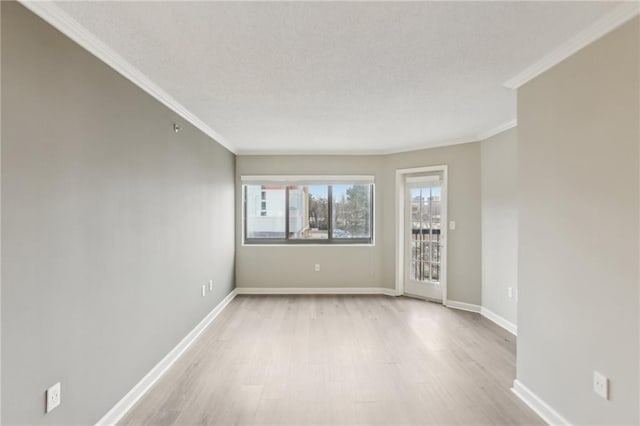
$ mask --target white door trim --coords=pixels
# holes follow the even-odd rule
[[[404,215],[405,191],[404,176],[410,174],[432,172],[442,172],[443,178],[442,192],[445,202],[441,205],[442,215],[446,220],[442,223],[442,233],[445,253],[442,263],[442,302],[446,307],[447,301],[447,279],[448,239],[448,165],[437,165],[424,167],[400,169],[396,169],[396,263],[395,267],[396,271],[395,286],[397,295],[402,295],[404,292],[404,250],[405,238],[404,233],[405,219]]]

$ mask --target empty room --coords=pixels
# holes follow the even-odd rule
[[[640,8],[639,1],[58,1],[0,0],[0,203],[0,424],[6,425],[640,425]]]

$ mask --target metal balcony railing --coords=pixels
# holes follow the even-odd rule
[[[412,229],[411,254],[411,279],[423,282],[439,282],[440,278],[441,254],[441,236],[440,229]]]

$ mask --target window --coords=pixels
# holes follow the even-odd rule
[[[373,178],[360,176],[350,182],[347,177],[340,181],[319,177],[309,177],[305,179],[280,177],[264,177],[262,183],[257,177],[243,178],[244,222],[244,243],[249,244],[371,244],[373,240],[373,199],[374,191]]]
[[[286,188],[285,186],[271,185],[247,185],[245,188],[245,217],[248,218],[247,223],[251,225],[247,227],[247,231],[245,235],[247,239],[283,239],[285,236],[285,212],[284,208]]]

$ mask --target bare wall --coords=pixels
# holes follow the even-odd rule
[[[234,288],[234,155],[188,124],[178,119],[175,114],[15,2],[1,2],[2,18],[2,402],[2,424],[94,424]],[[60,380],[62,387],[62,404],[54,412],[44,415],[44,390]],[[201,297],[201,285],[214,280],[214,290]],[[179,122],[184,129],[178,134],[172,131],[172,122]]]
[[[518,242],[517,151],[517,129],[513,128],[481,142],[482,227],[482,306],[513,324],[517,324],[517,264]],[[511,299],[507,293],[510,286],[513,290]]]
[[[519,196],[519,282],[517,379],[574,424],[638,424],[639,384],[638,224],[639,210],[639,152],[640,126],[639,85],[640,19],[636,18],[585,48],[525,85],[518,90]],[[607,401],[592,393],[592,373],[595,369],[610,378],[611,399]]]

